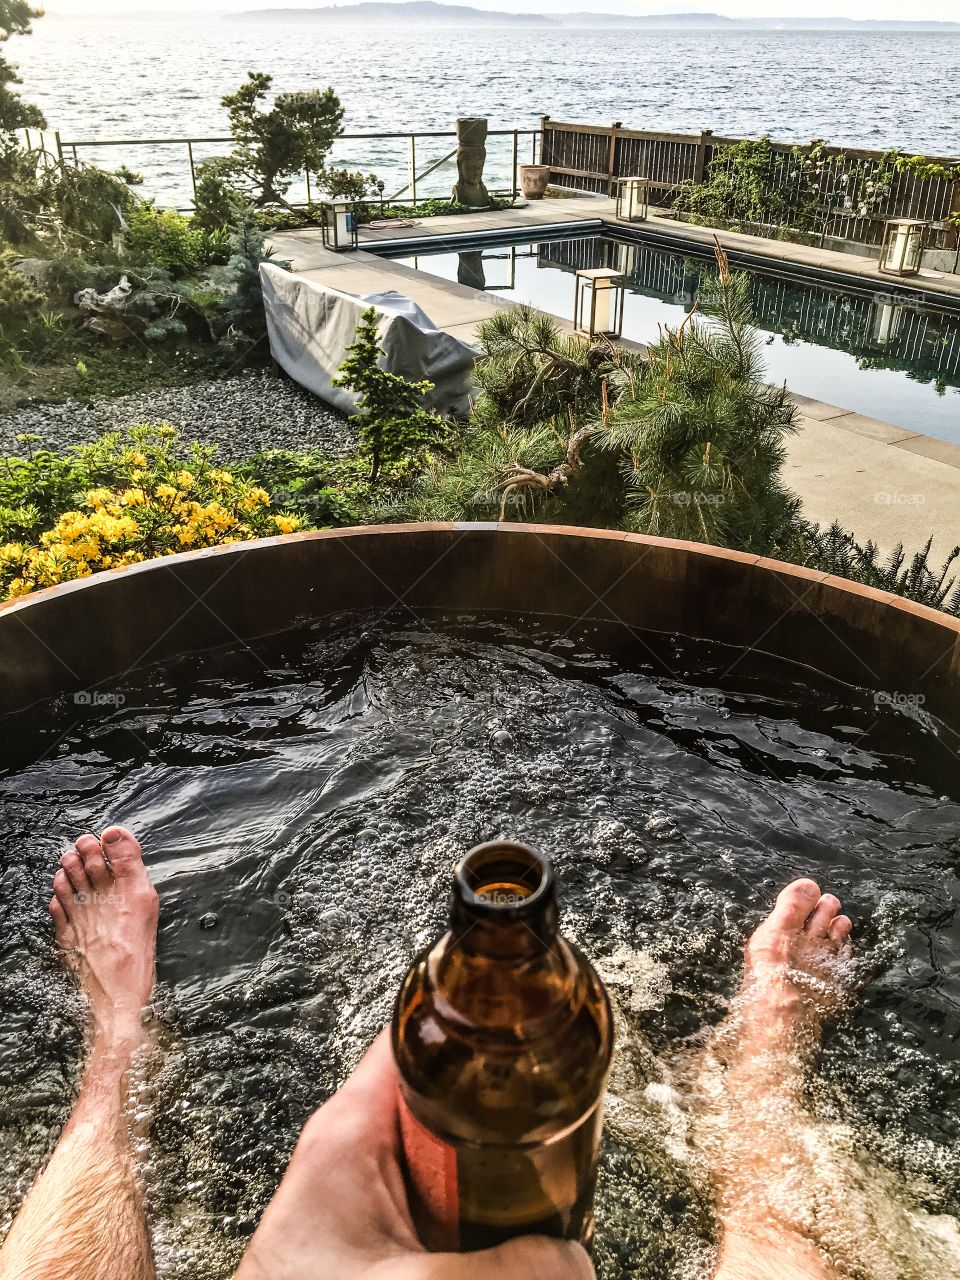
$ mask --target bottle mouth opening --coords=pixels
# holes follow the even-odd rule
[[[506,841],[492,841],[477,846],[468,852],[457,869],[455,883],[457,895],[473,914],[492,921],[508,921],[540,913],[555,894],[555,878],[551,865],[545,857],[527,845]]]

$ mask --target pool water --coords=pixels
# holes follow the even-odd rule
[[[67,1111],[81,1037],[79,1003],[56,961],[45,903],[58,854],[77,833],[119,820],[139,832],[161,900],[158,1003],[163,1052],[138,1094],[137,1119],[153,1126],[140,1145],[162,1280],[226,1280],[277,1182],[305,1116],[337,1086],[385,1020],[410,957],[443,926],[453,865],[467,848],[488,837],[517,836],[539,845],[557,865],[564,930],[593,957],[615,1000],[619,1041],[599,1188],[597,1260],[601,1280],[700,1280],[711,1273],[716,1229],[692,1100],[684,1094],[682,1062],[699,1028],[719,1021],[738,982],[741,945],[786,880],[808,873],[839,894],[853,918],[867,987],[825,1041],[809,1103],[819,1171],[795,1190],[799,1212],[815,1202],[820,1234],[854,1280],[920,1280],[960,1273],[960,915],[958,908],[960,785],[953,739],[936,723],[784,663],[707,644],[536,622],[356,617],[161,666],[128,680],[112,710],[58,701],[41,710],[30,733],[0,733],[0,862],[4,884],[0,947],[0,1226],[8,1225]]]
[[[792,391],[923,434],[960,443],[960,313],[950,315],[924,306],[922,295],[849,293],[788,277],[749,271],[757,327],[769,336],[764,355],[769,381],[786,382]],[[712,261],[646,244],[596,235],[451,253],[442,251],[395,257],[399,262],[440,277],[490,291],[572,321],[576,269],[607,267],[622,271],[629,281],[624,310],[624,337],[643,342],[655,341],[662,325],[679,325],[696,300],[705,274],[714,270]]]

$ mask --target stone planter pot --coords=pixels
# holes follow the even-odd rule
[[[523,196],[529,200],[538,200],[543,198],[549,183],[550,169],[547,165],[520,165],[519,172]]]

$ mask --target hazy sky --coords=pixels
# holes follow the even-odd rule
[[[749,16],[832,16],[865,19],[897,19],[957,21],[960,16],[957,0],[916,0],[908,6],[900,0],[716,0],[689,0],[683,3],[651,1],[635,5],[636,13],[691,12],[715,12],[734,17]],[[50,13],[116,12],[178,10],[190,12],[266,8],[318,7],[335,0],[199,0],[121,0],[47,0],[47,8]],[[482,8],[519,11],[568,11],[624,12],[629,7],[622,2],[605,4],[603,0],[528,0],[449,0]]]

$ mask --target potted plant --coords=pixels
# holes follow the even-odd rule
[[[530,164],[519,166],[519,176],[524,197],[530,200],[537,200],[542,199],[548,186],[551,172],[549,166]]]

